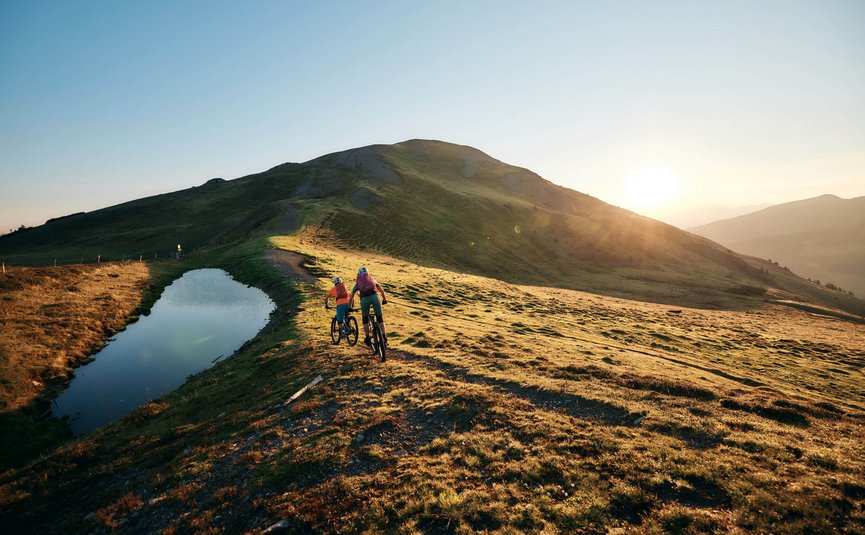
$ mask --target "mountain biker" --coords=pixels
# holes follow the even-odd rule
[[[369,321],[370,307],[373,307],[378,322],[386,345],[386,334],[381,305],[387,303],[387,297],[382,287],[369,273],[366,267],[361,267],[358,271],[356,282],[351,291],[351,296],[349,300],[350,307],[353,307],[355,294],[359,293],[361,297],[360,302],[361,306],[362,318],[365,334],[364,344],[371,346],[370,329]],[[381,301],[379,298],[379,292],[381,295]]]
[[[334,286],[329,290],[324,300],[324,304],[326,309],[330,308],[328,301],[331,297],[334,298],[336,305],[336,317],[337,323],[340,327],[340,332],[345,333],[343,321],[350,308],[349,304],[350,298],[342,278],[336,276],[333,280]]]

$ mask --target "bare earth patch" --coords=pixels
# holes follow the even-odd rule
[[[288,278],[301,280],[305,282],[315,282],[315,279],[303,265],[305,258],[303,255],[290,251],[278,249],[269,249],[266,254],[269,261],[278,268],[281,273]]]

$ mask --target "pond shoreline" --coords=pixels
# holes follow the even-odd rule
[[[187,271],[166,286],[149,313],[130,325],[107,344],[97,355],[93,362],[80,370],[76,377],[54,402],[53,417],[67,420],[75,436],[98,429],[119,419],[141,405],[161,397],[179,388],[191,377],[214,366],[217,360],[234,353],[246,342],[255,338],[268,322],[277,305],[264,291],[236,280],[221,268],[201,268]]]
[[[97,356],[116,336],[125,331],[132,325],[138,322],[141,316],[149,314],[153,306],[166,287],[188,270],[177,264],[160,261],[158,262],[144,262],[150,267],[156,267],[159,272],[149,280],[139,303],[135,308],[126,318],[124,323],[117,329],[106,330],[104,336],[96,343],[92,345],[84,358],[71,360],[67,362],[70,368],[66,375],[53,378],[44,383],[44,388],[37,398],[45,401],[48,409],[36,417],[40,420],[49,420],[53,418],[51,412],[56,400],[69,386],[76,376],[76,370],[95,361]]]
[[[102,349],[110,339],[134,324],[140,316],[148,314],[166,286],[187,271],[200,268],[217,268],[225,270],[238,282],[258,288],[267,294],[276,305],[269,321],[256,336],[233,353],[218,360],[207,372],[221,366],[259,340],[276,331],[294,333],[293,319],[303,299],[296,287],[301,279],[284,275],[268,260],[267,253],[274,248],[267,238],[260,238],[240,245],[201,252],[180,262],[165,260],[144,263],[150,270],[150,276],[146,281],[143,296],[120,328],[107,331],[92,345],[84,358],[69,362],[68,374],[74,377],[74,373]],[[66,389],[72,377],[65,377],[61,380],[52,381],[50,389],[44,389],[37,397],[40,410],[34,409],[35,403],[32,399],[27,408],[0,414],[0,445],[3,451],[0,455],[0,472],[12,469],[22,469],[68,440],[72,433],[68,423],[49,416],[42,419],[36,419],[53,406],[53,400]],[[62,268],[21,268],[26,269],[66,269]],[[106,266],[115,264],[102,263]]]
[[[80,367],[92,362],[94,357],[111,339],[136,321],[142,312],[148,310],[164,286],[179,272],[177,264],[144,262],[106,262],[101,264],[92,264],[49,267],[16,267],[1,276],[0,283],[6,315],[0,322],[0,349],[3,353],[4,378],[7,382],[0,404],[0,471],[21,466],[39,454],[63,442],[71,434],[67,424],[49,417],[54,400],[66,389]]]

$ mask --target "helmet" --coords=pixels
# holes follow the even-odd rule
[[[343,281],[341,277],[335,277],[333,280],[333,284],[336,285],[343,282]]]
[[[367,273],[368,273],[368,271],[366,267],[362,267],[358,269],[358,275],[363,275]]]

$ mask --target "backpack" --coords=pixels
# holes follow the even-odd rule
[[[368,272],[357,277],[356,284],[362,298],[363,297],[368,296],[374,294],[376,290],[376,281]]]
[[[344,283],[340,282],[339,284],[335,285],[337,298],[339,300],[344,299],[349,297],[349,296]]]

